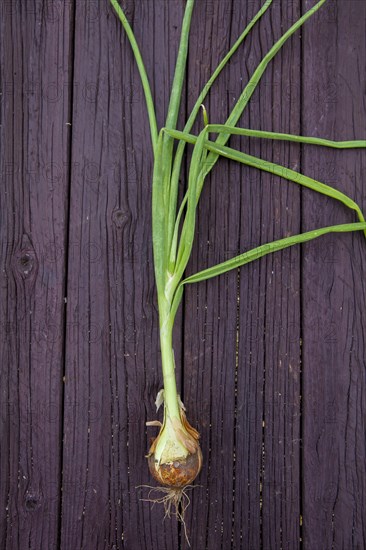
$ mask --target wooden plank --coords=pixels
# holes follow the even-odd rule
[[[243,457],[243,464],[248,470],[248,478],[256,482],[258,455],[252,458],[252,443],[258,454],[258,428],[262,428],[263,449],[260,472],[260,497],[261,547],[268,549],[272,548],[295,549],[300,545],[300,494],[301,486],[300,463],[300,251],[297,247],[267,257],[260,263],[250,267],[251,282],[243,281],[244,301],[242,310],[245,322],[240,340],[243,350],[241,389],[244,401],[248,407],[252,430],[249,426],[249,442],[245,442],[239,456]],[[256,108],[250,115],[249,125],[254,128],[258,118],[262,128],[297,134],[300,128],[300,31],[288,41],[266,74]],[[300,232],[300,190],[294,183],[275,178],[263,178],[260,193],[254,188],[250,196],[256,194],[251,201],[254,208],[247,205],[244,218],[251,221],[242,233],[249,234],[258,242],[270,242],[284,236]],[[258,155],[295,170],[300,169],[300,148],[294,145],[266,142],[258,151]],[[300,17],[300,2],[274,4],[271,12],[274,35],[267,47]],[[245,505],[247,488],[243,478],[241,482],[245,515],[240,516],[243,524],[250,511]],[[248,386],[259,391],[247,402]],[[248,332],[248,309],[253,311],[252,322]],[[254,332],[254,348],[251,355],[253,335],[253,321],[260,334]],[[256,466],[246,467],[248,453]],[[262,401],[262,427],[257,412]],[[249,307],[255,297],[254,307]],[[252,542],[253,549],[258,546]]]
[[[204,460],[202,472],[197,480],[198,487],[192,492],[192,506],[187,511],[187,524],[192,548],[221,548],[224,540],[229,543],[231,534],[232,498],[233,480],[231,467],[224,469],[223,465],[232,459],[233,447],[233,411],[230,405],[235,386],[235,368],[225,368],[226,364],[235,365],[235,330],[236,316],[236,274],[232,273],[222,279],[186,288],[184,306],[184,400],[192,424],[200,430]],[[206,181],[198,211],[195,244],[187,272],[192,273],[219,260],[225,252],[236,246],[237,238],[233,243],[230,237],[230,225],[238,223],[238,212],[230,209],[231,202],[238,201],[239,189],[231,185],[232,197],[228,192],[229,168],[224,161]],[[197,3],[191,38],[188,88],[188,108],[191,109],[201,89],[229,47],[231,40],[231,18],[232,2],[221,2]],[[215,86],[205,102],[210,122],[224,122],[227,111],[227,82],[225,76]],[[197,130],[203,126],[201,118],[196,126]],[[182,537],[182,547],[187,549],[187,544]],[[235,292],[228,292],[232,285]],[[229,429],[223,429],[224,423]]]
[[[147,493],[135,486],[151,482],[144,457],[150,435],[142,426],[154,417],[154,398],[161,385],[157,315],[151,254],[150,197],[152,158],[146,112],[137,70],[121,25],[106,2],[29,2],[1,6],[0,187],[1,283],[0,460],[0,547],[6,549],[156,549],[187,548],[183,530],[174,520],[162,522],[162,511],[138,500]],[[175,342],[179,384],[191,423],[201,431],[205,464],[186,515],[192,548],[293,549],[310,549],[359,549],[365,547],[366,469],[364,438],[365,368],[365,292],[363,281],[365,244],[360,234],[326,238],[270,256],[219,279],[187,288],[183,307],[184,327],[178,319]],[[304,26],[302,47],[297,33],[269,68],[242,121],[243,126],[323,136],[335,139],[365,137],[363,94],[366,8],[359,0],[331,1]],[[196,243],[189,273],[232,256],[239,251],[301,230],[354,219],[353,214],[337,204],[280,180],[222,161],[207,182],[199,212]],[[178,0],[126,1],[125,6],[140,43],[157,102],[159,124],[163,124],[185,3]],[[211,1],[196,4],[192,30],[187,97],[188,108],[223,54],[262,2]],[[340,188],[366,207],[363,176],[366,161],[364,151],[337,151],[234,138],[231,145],[304,172]],[[280,33],[299,17],[300,1],[275,4],[230,64],[206,104],[211,122],[222,122],[259,59]],[[65,274],[68,267],[67,314],[64,318]],[[72,36],[75,15],[75,54],[73,59]],[[73,134],[71,156],[69,152],[70,123]],[[314,2],[305,0],[301,6],[303,12]],[[67,229],[69,198],[71,223]]]
[[[328,237],[305,245],[303,259],[303,380],[304,417],[303,421],[304,511],[304,549],[360,549],[366,546],[365,510],[366,464],[364,439],[365,435],[365,312],[366,300],[364,277],[366,263],[365,242],[361,234]],[[303,133],[334,139],[364,138],[366,133],[364,92],[365,74],[365,43],[366,5],[356,0],[333,2],[306,27],[304,48]],[[365,210],[366,202],[364,175],[366,164],[365,151],[329,151],[304,147],[304,168],[305,172],[335,186],[355,199]],[[334,201],[305,192],[303,196],[303,212],[304,230],[354,220],[355,216]]]
[[[192,419],[201,432],[205,466],[198,481],[204,488],[196,489],[193,497],[190,518],[192,547],[212,549],[223,548],[297,548],[299,544],[300,490],[300,367],[299,250],[293,249],[242,268],[239,273],[232,273],[186,289],[185,310],[184,400]],[[295,185],[221,161],[204,189],[200,208],[196,244],[189,272],[216,263],[259,244],[299,231],[300,194]],[[258,129],[299,132],[300,125],[299,108],[300,91],[298,83],[300,50],[298,36],[289,43],[267,71],[258,90],[253,97],[241,125]],[[201,80],[196,75],[198,69],[191,72],[188,89],[194,98],[212,69],[260,6],[260,2],[209,3],[210,7],[199,6],[197,20],[205,20],[204,32],[197,23],[193,30],[191,66],[204,68]],[[223,121],[261,58],[282,31],[281,23],[289,26],[299,15],[299,3],[291,3],[285,8],[276,3],[233,60],[207,102],[210,121]],[[254,141],[231,139],[233,146],[296,169],[299,165],[299,147]],[[202,61],[196,60],[197,51],[204,52]]]
[[[69,64],[70,46],[70,4],[57,1],[47,6],[33,0],[25,2],[6,2],[1,5],[0,41],[1,71],[0,131],[1,195],[0,231],[1,235],[1,333],[1,385],[0,524],[0,545],[2,549],[28,548],[33,550],[57,548],[60,517],[60,447],[61,441],[64,320],[65,242],[67,225],[68,149],[70,98]]]
[[[144,456],[148,447],[148,438],[156,433],[144,429],[145,422],[155,418],[154,400],[161,385],[157,309],[153,276],[151,230],[151,196],[152,152],[147,114],[136,65],[121,24],[110,8],[103,5],[92,15],[86,2],[77,2],[76,7],[74,83],[80,88],[74,98],[72,156],[70,252],[75,251],[69,261],[67,324],[73,331],[67,342],[65,397],[66,406],[63,469],[64,488],[61,548],[97,549],[145,548],[156,549],[177,547],[178,528],[176,522],[162,522],[163,511],[139,500],[148,490],[136,490],[137,485],[152,483]],[[183,4],[179,1],[158,0],[153,2],[129,2],[125,4],[127,16],[136,34],[156,98],[159,124],[163,123],[178,43]]]

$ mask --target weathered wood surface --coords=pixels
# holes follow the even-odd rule
[[[0,300],[1,330],[0,347],[1,367],[0,382],[1,386],[0,533],[0,548],[57,549],[61,522],[61,464],[63,421],[62,379],[64,370],[65,310],[64,302],[68,223],[69,149],[70,121],[70,50],[72,23],[70,4],[66,4],[61,11],[31,0],[24,3],[1,3],[0,53],[1,57],[1,120],[0,124],[1,176],[1,209],[0,222],[1,244],[1,295]]]
[[[192,529],[193,548],[281,548],[299,540],[299,481],[300,477],[299,392],[300,349],[299,344],[299,250],[292,249],[202,285],[187,288],[185,322],[185,403],[202,430],[203,454],[207,457],[201,478],[200,498],[193,497],[192,516],[206,529]],[[191,267],[192,271],[224,260],[261,243],[268,242],[287,234],[300,232],[300,200],[299,189],[274,177],[261,175],[257,171],[222,162],[207,183],[200,210],[196,252]],[[299,40],[295,39],[269,68],[242,121],[243,127],[300,132],[299,103],[300,99]],[[277,3],[233,61],[227,74],[214,89],[208,106],[210,119],[225,122],[228,102],[231,106],[260,59],[281,32],[281,20],[294,21],[299,15],[299,3],[290,3],[284,8]],[[207,70],[195,87],[188,83],[194,98],[205,79],[259,5],[235,2],[231,5],[215,3],[207,21],[203,51],[208,54]],[[256,141],[232,139],[232,143],[258,156],[289,166],[299,165],[299,148]],[[192,57],[196,57],[201,37],[198,28],[194,35]],[[215,35],[220,46],[212,51],[210,45]]]
[[[365,372],[365,306],[366,302],[364,242],[360,235],[342,235],[340,239],[327,239],[307,244],[303,249],[302,274],[303,326],[303,498],[304,548],[362,549],[366,546],[366,519]],[[331,139],[338,139],[342,136],[351,139],[365,134],[365,63],[366,55],[365,42],[356,38],[365,32],[366,6],[362,1],[339,2],[318,18],[304,31],[304,74],[308,77],[303,82],[303,131],[307,134],[327,136]],[[313,148],[304,149],[303,167],[310,174],[334,185],[354,198],[364,210],[366,206],[365,180],[366,156],[360,152],[322,152]],[[304,192],[302,215],[303,229],[323,225],[326,219],[331,223],[353,219],[352,214],[328,200],[315,201],[309,192]],[[309,49],[308,45],[317,41],[317,48]],[[339,31],[334,32],[336,23]]]
[[[162,522],[162,510],[138,499],[148,492],[135,486],[151,483],[144,457],[152,431],[144,429],[145,421],[155,418],[154,397],[161,386],[157,318],[150,237],[151,146],[144,100],[133,56],[121,27],[106,0],[66,2],[27,1],[1,5],[1,119],[0,132],[1,192],[1,360],[0,549],[94,550],[187,549],[183,530],[174,520]],[[360,234],[330,236],[268,257],[225,276],[187,289],[175,336],[178,377],[191,422],[200,430],[205,463],[186,515],[192,549],[256,549],[359,550],[366,546],[365,355],[365,244]],[[269,67],[241,122],[242,126],[340,139],[365,137],[365,53],[366,7],[360,0],[332,0],[290,40]],[[197,239],[188,271],[192,272],[261,243],[312,228],[354,220],[351,212],[333,202],[280,179],[220,160],[206,184],[198,214]],[[257,0],[202,0],[196,4],[191,34],[185,108],[189,110],[212,69],[262,3]],[[184,6],[182,0],[128,0],[124,5],[141,47],[157,104],[158,123],[163,125]],[[236,138],[230,143],[254,154],[303,172],[338,187],[366,208],[365,175],[366,160],[364,151],[338,151]],[[206,104],[211,122],[224,121],[230,107],[267,48],[313,1],[276,1],[214,86]]]

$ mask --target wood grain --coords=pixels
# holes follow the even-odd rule
[[[365,261],[365,243],[361,233],[315,241],[303,247],[303,365],[303,493],[304,549],[356,549],[365,547],[365,489],[366,485],[365,436],[365,290],[364,283]],[[317,135],[340,140],[365,136],[365,43],[357,38],[365,34],[365,5],[353,0],[346,3],[338,2],[332,4],[306,28],[304,35],[303,92],[303,130],[305,134]],[[358,151],[320,151],[315,148],[304,148],[303,165],[305,172],[335,186],[352,197],[365,209],[365,153]],[[354,220],[353,213],[324,197],[319,198],[307,191],[303,193],[303,229]]]
[[[67,489],[63,493],[61,549],[68,550],[72,548],[173,548],[177,546],[178,527],[176,523],[167,521],[162,525],[162,511],[139,499],[148,496],[148,489],[137,489],[140,485],[150,483],[145,455],[148,448],[148,436],[155,435],[155,429],[146,434],[145,421],[155,419],[154,399],[162,384],[159,363],[158,324],[151,253],[151,187],[152,151],[143,94],[132,53],[121,26],[111,9],[101,9],[92,17],[85,2],[76,4],[74,74],[79,91],[73,102],[72,177],[70,223],[70,242],[74,245],[75,253],[69,262],[67,322],[73,329],[67,341],[66,360],[65,403],[76,403],[76,408],[66,406],[63,464],[63,479]],[[161,2],[127,3],[126,13],[134,28],[150,75],[156,62],[159,67],[153,83],[160,125],[166,109],[176,48],[167,49],[168,40],[177,45],[177,33],[182,17],[182,2]]]
[[[145,429],[145,422],[156,418],[154,399],[162,384],[151,241],[151,175],[153,158],[143,92],[129,43],[108,1],[51,1],[4,2],[0,8],[0,213],[1,257],[0,550],[187,550],[184,530],[174,518],[163,521],[163,510],[139,499],[148,497],[149,490],[138,486],[152,484],[144,456],[155,429]],[[365,364],[365,243],[361,234],[333,235],[268,256],[229,274],[187,288],[179,314],[174,337],[178,384],[191,424],[200,431],[205,463],[186,514],[188,536],[193,550],[360,550],[366,547]],[[288,42],[268,68],[239,125],[245,127],[342,139],[365,138],[365,5],[358,0],[331,0]],[[195,245],[187,272],[192,273],[262,243],[314,228],[354,220],[352,212],[332,201],[276,177],[221,160],[207,180],[199,208]],[[188,68],[180,120],[181,127],[203,84],[264,0],[204,0],[196,3],[192,24]],[[121,0],[142,51],[156,104],[158,125],[164,125],[184,9],[184,0]],[[346,192],[366,209],[364,151],[336,151],[255,139],[231,138],[231,146],[313,176]],[[315,1],[275,2],[224,70],[205,102],[210,122],[224,122],[250,75],[275,40]],[[187,182],[188,160],[182,172],[181,195]],[[203,127],[200,116],[193,131]]]
[[[299,540],[300,447],[299,430],[300,311],[299,282],[300,266],[299,251],[294,249],[273,257],[269,257],[220,278],[187,289],[185,304],[185,401],[201,430],[205,463],[200,479],[203,489],[196,489],[203,496],[193,499],[192,514],[193,548],[288,548]],[[283,180],[221,161],[206,185],[199,214],[196,248],[190,268],[190,272],[229,258],[240,252],[299,230],[299,189]],[[298,133],[300,126],[299,108],[300,87],[288,83],[299,82],[299,40],[295,38],[284,49],[283,54],[269,67],[240,124],[245,127]],[[262,57],[279,35],[282,19],[288,25],[298,17],[299,4],[290,4],[286,10],[277,4],[254,31],[213,90],[208,104],[210,121],[222,122]],[[201,61],[212,70],[220,57],[234,41],[245,25],[260,7],[260,3],[233,3],[229,5],[212,2],[213,12],[198,18],[206,20],[204,43],[197,47],[202,39],[198,24],[192,42],[194,64],[197,51],[209,52]],[[299,164],[299,148],[257,141],[231,139],[232,145],[269,160],[294,167]],[[203,81],[187,85],[190,92],[204,85]],[[219,48],[210,49],[212,36],[216,37]]]
[[[0,485],[1,489],[0,548],[56,549],[58,545],[61,493],[62,399],[65,269],[67,222],[69,161],[68,148],[70,101],[69,71],[71,19],[70,5],[55,2],[52,10],[32,0],[25,3],[1,4],[1,139],[1,214],[0,218],[1,248],[1,352],[1,442]]]

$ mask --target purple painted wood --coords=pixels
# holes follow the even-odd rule
[[[155,418],[154,400],[162,384],[159,370],[157,306],[155,300],[151,244],[151,191],[152,151],[143,94],[133,56],[121,25],[110,8],[103,6],[95,13],[90,11],[86,2],[76,4],[75,32],[74,81],[79,86],[73,104],[72,175],[70,223],[70,242],[76,251],[69,263],[67,321],[72,330],[66,346],[65,420],[63,479],[67,489],[63,492],[61,548],[109,548],[173,548],[177,546],[178,528],[175,522],[162,522],[161,511],[139,500],[149,492],[135,487],[151,482],[144,456],[148,449],[148,437],[156,434],[154,429],[146,433],[145,422]],[[160,66],[153,81],[160,125],[166,108],[175,57],[182,14],[182,2],[158,2],[127,3],[127,15],[134,27],[149,73],[154,74],[154,63]],[[167,40],[175,44],[168,57]]]
[[[304,548],[345,549],[365,548],[366,543],[365,511],[366,501],[365,410],[365,314],[366,298],[364,282],[366,251],[365,243],[361,234],[345,235],[336,238],[330,237],[307,244],[303,249],[303,464],[303,500]],[[366,8],[364,3],[351,0],[346,3],[341,2],[333,3],[306,28],[304,35],[303,94],[303,131],[307,134],[323,136],[333,139],[352,139],[365,136],[365,41],[358,38],[366,33]],[[335,186],[355,199],[364,209],[366,205],[365,180],[366,157],[364,151],[322,151],[304,147],[303,168],[305,172]],[[330,199],[318,198],[309,192],[304,192],[302,213],[303,229],[354,220],[355,215]]]
[[[197,426],[201,429],[205,462],[201,480],[200,498],[193,497],[192,516],[193,547],[213,549],[224,548],[294,548],[299,541],[300,517],[300,402],[299,281],[300,267],[299,250],[293,249],[243,268],[239,271],[194,287],[187,287],[185,307],[185,401],[190,411],[194,409]],[[199,217],[197,244],[190,271],[216,263],[257,245],[300,230],[300,195],[296,185],[221,161],[204,191]],[[300,78],[298,38],[294,38],[268,70],[241,123],[245,127],[299,133]],[[228,105],[232,105],[261,58],[281,32],[281,21],[285,21],[287,26],[299,16],[299,5],[295,3],[283,8],[277,3],[236,56],[212,93],[208,106],[210,120],[223,122],[228,113]],[[199,20],[206,19],[205,43],[199,48],[201,37],[199,26],[194,27],[192,63],[198,64],[197,52],[204,51],[202,63],[208,74],[259,7],[259,3],[215,3],[209,3],[213,10],[204,17],[204,6]],[[231,140],[232,145],[269,160],[296,168],[299,164],[299,148],[251,140]],[[204,84],[193,71],[188,90],[195,93]],[[217,36],[218,48],[211,48],[212,35]],[[206,527],[195,529],[197,523]]]
[[[155,419],[154,399],[161,385],[157,311],[152,264],[150,216],[152,154],[147,115],[138,73],[127,39],[107,0],[95,2],[4,2],[1,8],[0,58],[1,274],[1,357],[0,550],[36,549],[89,550],[187,550],[183,529],[174,519],[163,522],[163,510],[138,500],[149,492],[136,486],[152,483],[144,456],[154,429],[145,430],[145,421]],[[175,342],[178,381],[191,423],[201,431],[204,465],[186,515],[191,547],[198,550],[359,549],[366,547],[364,511],[366,507],[364,293],[365,244],[360,234],[331,236],[273,255],[214,280],[187,288],[177,324]],[[245,127],[321,136],[335,139],[365,137],[365,7],[359,0],[332,0],[290,40],[269,67],[240,124]],[[297,185],[221,160],[207,181],[199,208],[195,248],[189,268],[191,273],[261,243],[312,228],[355,219],[350,211]],[[206,0],[196,3],[192,25],[188,72],[181,122],[213,69],[263,1]],[[127,0],[123,4],[141,47],[156,101],[159,126],[164,123],[184,7],[183,0]],[[335,151],[261,140],[232,138],[231,145],[325,181],[348,193],[366,208],[364,173],[365,151]],[[210,122],[223,122],[245,83],[268,48],[313,2],[296,0],[286,3],[276,1],[225,70],[205,102]]]
[[[32,0],[25,3],[2,3],[0,39],[1,71],[0,131],[1,195],[0,231],[1,235],[1,334],[0,343],[1,369],[0,376],[1,398],[0,430],[1,434],[0,473],[0,548],[5,549],[29,548],[33,550],[58,548],[61,494],[62,394],[64,320],[65,250],[67,223],[69,159],[68,150],[70,94],[69,79],[71,12],[69,3],[55,2],[47,8]]]
[[[190,420],[201,433],[204,462],[203,470],[197,482],[199,486],[192,491],[192,506],[187,515],[188,530],[193,548],[219,548],[223,543],[230,544],[232,523],[232,497],[234,486],[231,464],[233,455],[234,432],[235,353],[236,299],[236,272],[227,276],[210,284],[194,285],[186,289],[184,309],[184,400]],[[223,259],[223,254],[237,245],[237,234],[233,229],[239,224],[239,212],[230,207],[238,202],[240,190],[238,186],[231,186],[229,194],[229,164],[223,161],[206,181],[198,211],[196,235],[196,244],[188,270],[191,273]],[[214,2],[197,4],[197,14],[192,29],[189,65],[188,90],[188,108],[191,109],[201,89],[230,46],[231,38],[231,18],[232,2]],[[224,122],[227,114],[228,86],[226,77],[217,82],[209,98],[205,103],[210,121]],[[201,116],[195,130],[202,129]],[[182,539],[182,548],[187,548],[186,542]]]

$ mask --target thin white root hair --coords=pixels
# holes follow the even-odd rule
[[[161,486],[155,487],[148,485],[141,485],[136,488],[145,488],[150,489],[146,498],[142,498],[139,500],[146,502],[151,502],[153,505],[158,504],[163,504],[165,513],[164,516],[164,520],[173,516],[183,525],[184,533],[187,542],[190,548],[190,543],[187,531],[187,528],[185,520],[185,514],[187,509],[191,503],[191,500],[186,492],[198,486],[196,485],[187,485],[183,487],[167,487]],[[157,498],[153,498],[152,496],[154,492],[163,494],[163,496],[158,496]]]

